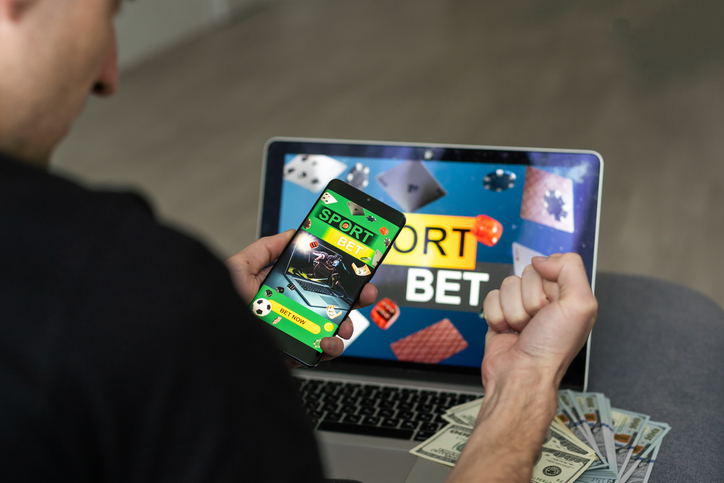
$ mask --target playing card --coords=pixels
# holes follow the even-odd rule
[[[546,256],[541,253],[517,243],[513,241],[512,245],[514,272],[515,276],[521,277],[524,269],[526,266],[531,264],[532,258],[536,256]]]
[[[351,214],[351,215],[356,216],[360,216],[364,215],[364,211],[363,207],[353,202],[349,201],[348,202],[348,207]]]
[[[326,204],[332,204],[337,202],[336,198],[329,192],[325,192],[321,197],[322,202]]]
[[[343,163],[330,157],[323,155],[297,155],[284,166],[283,179],[296,184],[315,193],[319,192],[333,179],[342,173],[348,167]]]
[[[467,348],[468,344],[450,320],[446,318],[430,326],[392,343],[390,347],[397,359],[401,361],[436,364],[458,353]]]
[[[371,264],[373,267],[377,267],[381,259],[383,254],[378,250],[376,250],[373,258],[371,262]]]
[[[390,169],[377,175],[376,180],[380,185],[405,212],[413,212],[434,201],[446,195],[446,191],[429,172],[421,161],[405,161]]]
[[[571,179],[528,166],[526,173],[520,214],[521,218],[539,223],[565,232],[574,233],[573,189],[573,183]]]
[[[357,310],[354,310],[349,313],[349,319],[352,321],[354,328],[353,334],[351,338],[347,340],[345,339],[341,339],[344,344],[345,351],[370,325],[369,320]]]

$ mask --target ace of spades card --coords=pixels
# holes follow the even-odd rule
[[[380,185],[405,212],[413,212],[434,201],[446,195],[446,191],[437,181],[420,161],[405,161],[375,177]]]
[[[323,155],[317,155],[305,154],[295,156],[283,167],[283,179],[296,184],[314,193],[319,193],[331,180],[335,178],[347,169],[347,165],[333,158]]]

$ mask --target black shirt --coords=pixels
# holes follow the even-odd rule
[[[317,448],[289,374],[262,323],[252,316],[234,289],[226,267],[198,242],[156,223],[147,204],[134,194],[92,191],[28,165],[0,157],[0,481],[176,481],[312,482],[323,479]]]

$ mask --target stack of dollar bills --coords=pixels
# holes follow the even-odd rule
[[[569,390],[560,390],[557,414],[548,431],[540,454],[534,467],[531,482],[542,483],[576,482],[591,483],[647,483],[663,439],[670,429],[669,424],[651,421],[649,415],[612,408],[610,401],[603,393],[582,393]],[[449,466],[454,466],[471,433],[482,403],[482,398],[448,409],[443,418],[450,423],[427,440],[411,450],[412,454]]]

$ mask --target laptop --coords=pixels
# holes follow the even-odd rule
[[[261,237],[297,228],[327,182],[336,177],[404,212],[408,221],[372,281],[380,293],[375,305],[350,313],[356,331],[341,356],[314,369],[299,369],[293,372],[310,419],[314,426],[327,476],[366,482],[443,482],[451,469],[409,454],[409,450],[444,426],[441,416],[447,408],[483,396],[480,370],[487,327],[482,312],[483,298],[509,275],[520,275],[533,256],[572,251],[581,255],[593,288],[595,280],[603,164],[601,156],[594,151],[288,138],[273,138],[266,143],[258,231]],[[285,278],[300,289],[291,291],[311,304],[327,305],[325,297],[344,297],[329,273],[347,268],[335,266],[332,247],[324,247],[323,253],[290,258]],[[562,387],[583,391],[587,384],[590,340],[574,359],[562,382]]]

